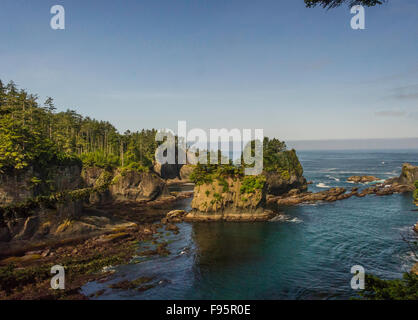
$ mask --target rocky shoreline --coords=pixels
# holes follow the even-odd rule
[[[340,200],[344,200],[354,196],[361,198],[367,195],[385,196],[397,193],[412,192],[414,188],[407,185],[388,185],[384,183],[382,184],[376,184],[375,186],[367,187],[360,191],[358,186],[353,188],[348,192],[345,188],[338,187],[314,193],[310,192],[300,192],[299,190],[295,189],[281,196],[268,196],[267,202],[271,204],[274,203],[280,206],[289,206],[307,203],[313,203],[321,201],[326,202],[334,202]]]
[[[131,263],[133,258],[138,255],[143,256],[150,256],[157,255],[164,256],[168,254],[167,243],[162,239],[160,229],[164,227],[165,232],[179,232],[174,224],[163,225],[158,223],[138,225],[132,222],[122,227],[116,228],[101,235],[77,241],[52,244],[37,250],[28,251],[19,256],[11,256],[0,261],[0,300],[19,299],[50,299],[87,299],[100,296],[103,292],[98,292],[91,296],[86,296],[81,293],[81,288],[86,282],[97,281],[105,282],[109,280],[114,272],[113,267],[117,265]],[[58,264],[66,267],[65,290],[52,290],[50,286],[51,272],[51,267]],[[131,283],[122,283],[110,285],[111,288],[122,288],[127,287],[141,291],[147,290],[159,284],[147,279],[138,280]],[[138,243],[148,243],[153,244],[154,248],[138,252]]]
[[[267,209],[272,204],[282,207],[307,203],[340,201],[354,196],[361,198],[368,195],[385,196],[393,194],[414,191],[410,181],[416,178],[416,169],[405,165],[399,178],[390,179],[362,189],[355,187],[348,191],[344,188],[334,188],[314,193],[306,191],[306,180],[296,179],[298,187],[279,195],[267,194],[268,187],[264,178],[221,178],[206,184],[195,186],[194,192],[168,192],[157,178],[156,184],[146,183],[148,190],[160,189],[158,196],[149,193],[149,197],[138,197],[134,192],[148,192],[142,187],[138,187],[144,180],[135,174],[121,175],[112,192],[119,194],[119,200],[115,200],[107,196],[91,197],[88,205],[84,204],[83,215],[60,222],[53,237],[35,241],[31,238],[0,243],[0,299],[89,299],[80,293],[81,286],[90,281],[107,281],[111,276],[113,267],[117,265],[131,263],[133,256],[168,255],[167,245],[162,238],[160,230],[177,234],[179,230],[177,223],[222,221],[235,222],[253,222],[274,220],[281,217],[281,211]],[[57,264],[64,265],[68,271],[66,290],[50,290],[50,267]],[[144,291],[158,284],[152,279],[138,279],[131,282],[114,284],[115,288],[126,288]],[[193,196],[192,211],[171,210],[175,203]],[[87,181],[94,185],[104,173],[94,172]],[[138,253],[138,244],[151,241],[154,245],[144,251]],[[358,182],[372,179],[359,177]],[[175,180],[176,185],[188,182]],[[418,232],[418,222],[413,229]]]

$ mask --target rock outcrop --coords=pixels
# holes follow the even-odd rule
[[[158,199],[162,201],[176,199],[168,191],[165,181],[154,172],[138,172],[134,170],[121,169],[114,172],[99,168],[85,168],[82,173],[80,167],[56,167],[48,170],[48,177],[55,179],[51,181],[52,188],[47,192],[43,193],[41,188],[30,188],[30,184],[33,180],[34,171],[31,169],[12,176],[3,175],[0,177],[4,183],[1,187],[4,202],[0,207],[0,242],[15,240],[23,241],[40,239],[53,236],[58,237],[83,234],[93,232],[102,229],[99,225],[102,218],[97,219],[93,222],[88,220],[89,216],[82,214],[86,209],[85,204],[109,204],[119,202],[146,202]],[[20,188],[22,192],[17,192],[14,188]]]
[[[294,189],[284,195],[276,196],[269,195],[267,198],[267,203],[276,203],[280,206],[287,206],[296,205],[304,203],[313,203],[319,201],[332,202],[347,199],[353,196],[362,197],[373,194],[377,196],[384,196],[391,195],[395,193],[401,193],[413,191],[413,187],[407,185],[393,184],[395,185],[378,184],[364,189],[360,191],[358,188],[352,188],[349,193],[345,188],[338,187],[315,193],[309,192],[301,192],[297,189]]]
[[[40,198],[80,188],[83,185],[81,177],[81,167],[77,165],[69,166],[54,166],[41,170],[35,170],[33,166],[21,171],[16,171],[0,174],[0,241],[21,240],[27,240],[38,237],[47,232],[52,221],[60,221],[77,218],[82,214],[82,201],[75,200],[61,201],[44,201],[42,205],[38,203]]]
[[[279,152],[278,160],[280,164],[276,170],[267,170],[262,173],[266,176],[267,194],[280,195],[284,194],[293,189],[297,189],[301,191],[307,190],[307,182],[303,175],[303,169],[296,154],[295,150]]]
[[[170,196],[166,184],[163,179],[153,172],[139,172],[132,170],[125,170],[123,169],[116,172],[109,188],[109,191],[112,198],[117,201],[132,201],[153,200],[159,197]]]
[[[414,166],[410,164],[406,163],[404,164],[403,165],[401,175],[397,178],[388,179],[385,184],[392,184],[407,185],[413,187],[414,187],[414,182],[418,180],[418,166]]]
[[[348,182],[361,183],[365,183],[372,182],[380,180],[380,179],[374,176],[352,176],[348,178],[347,179]]]
[[[356,191],[351,191],[350,193],[346,193],[346,188],[332,188],[331,189],[315,193],[307,192],[300,193],[296,188],[284,195],[280,196],[270,196],[268,199],[268,203],[276,203],[280,206],[288,206],[295,205],[303,203],[311,203],[319,201],[334,202],[334,201],[346,199],[356,194]]]
[[[190,181],[190,175],[193,171],[195,166],[193,165],[183,165],[180,171],[180,178],[181,180],[186,182]]]
[[[155,163],[153,169],[161,178],[166,180],[169,179],[180,179],[180,172],[183,165],[179,164],[164,164],[162,165],[158,163]]]
[[[82,180],[80,175],[81,171],[81,167],[75,165],[71,166],[53,166],[44,172],[40,172],[31,167],[24,170],[17,170],[10,172],[0,174],[0,206],[23,201],[40,195],[50,194],[52,192],[59,192],[67,190],[71,190],[79,188],[82,184]]]
[[[170,185],[171,184],[182,184],[190,182],[190,174],[194,171],[195,166],[190,164],[184,165],[179,165],[175,164],[171,165],[166,164],[162,165],[156,163],[153,168],[154,173],[155,172]]]
[[[183,217],[185,221],[216,221],[220,220],[231,221],[256,221],[267,220],[274,215],[271,211],[264,209],[266,195],[265,180],[262,176],[248,176],[240,178],[234,177],[228,177],[208,183],[196,186],[194,192],[194,197],[192,203],[192,211]]]

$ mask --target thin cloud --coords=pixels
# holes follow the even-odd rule
[[[395,110],[383,110],[381,111],[375,112],[375,115],[381,117],[402,117],[406,115],[406,113],[405,111]]]
[[[418,85],[409,85],[411,86],[407,86],[396,88],[395,87],[394,92],[393,96],[395,99],[402,100],[411,100],[418,99]]]

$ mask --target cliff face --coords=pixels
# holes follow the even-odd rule
[[[34,173],[33,169],[13,175],[4,175],[0,176],[2,182],[0,192],[2,199],[0,206],[0,242],[7,242],[13,240],[37,240],[46,237],[53,237],[74,236],[98,230],[98,225],[103,224],[102,220],[109,220],[105,217],[98,219],[83,215],[83,204],[88,202],[92,204],[117,201],[147,201],[166,196],[170,196],[165,182],[156,173],[150,172],[141,173],[133,170],[117,170],[113,172],[98,168],[85,168],[82,173],[80,167],[54,167],[48,169],[49,189],[42,189],[46,186],[40,183],[32,188]]]
[[[113,199],[119,201],[130,201],[153,200],[159,197],[169,196],[169,191],[163,179],[153,172],[144,172],[140,173],[132,170],[118,170],[115,174],[110,186],[109,191]]]
[[[189,181],[190,179],[190,175],[193,171],[195,166],[193,165],[183,165],[180,170],[180,179],[184,181]]]
[[[396,179],[398,180],[396,182],[403,185],[407,185],[414,186],[414,182],[418,180],[418,166],[414,166],[410,164],[406,163],[402,166],[402,171],[400,177]]]
[[[162,179],[167,180],[173,180],[187,182],[189,181],[189,177],[194,168],[194,165],[188,164],[185,165],[181,164],[166,164],[162,165],[158,163],[154,163],[153,171],[157,173]]]
[[[296,154],[295,150],[279,152],[278,159],[278,163],[276,167],[272,168],[268,168],[262,173],[266,176],[267,192],[269,194],[276,195],[280,195],[284,194],[293,189],[297,189],[301,191],[307,190],[307,182],[303,175],[303,169]]]
[[[23,171],[14,171],[10,173],[0,174],[0,205],[10,204],[23,201],[34,197],[40,195],[50,194],[52,192],[60,192],[66,190],[71,190],[79,188],[82,184],[81,173],[81,168],[75,165],[73,166],[54,166],[48,169],[47,172],[37,172],[31,167]]]
[[[180,178],[180,171],[182,167],[182,165],[178,164],[164,164],[162,165],[158,163],[155,163],[153,170],[163,179],[173,179]]]
[[[38,196],[47,196],[54,193],[77,189],[82,186],[81,169],[79,166],[53,166],[41,173],[35,171],[32,167],[20,172],[16,171],[11,173],[0,175],[0,206],[8,208],[16,206],[13,210],[1,210],[0,223],[0,241],[21,240],[37,239],[48,233],[53,224],[80,216],[82,211],[82,201],[73,201],[59,202],[54,205],[45,206],[45,205],[38,206],[36,200]]]
[[[266,196],[265,179],[261,176],[245,176],[247,177],[237,178],[230,177],[219,180],[215,180],[211,183],[202,184],[195,187],[194,196],[192,203],[192,210],[185,218],[185,220],[200,220],[204,221],[213,220],[241,221],[246,220],[250,221],[255,220],[265,220],[269,218],[272,213],[263,209]]]

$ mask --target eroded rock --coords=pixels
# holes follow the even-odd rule
[[[357,183],[365,183],[372,182],[380,180],[380,179],[374,176],[352,176],[348,178],[347,181]]]

